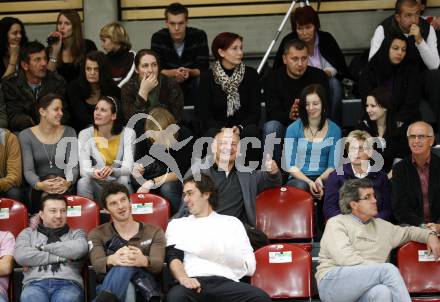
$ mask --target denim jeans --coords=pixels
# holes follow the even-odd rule
[[[410,296],[398,269],[393,265],[389,263],[378,263],[374,264],[361,265],[337,267],[328,272],[320,282],[318,287],[320,299],[324,302],[351,302],[355,301],[360,302],[374,301],[387,302],[399,301],[400,302],[411,302]]]
[[[340,126],[342,126],[342,100],[343,98],[342,85],[340,81],[336,78],[332,77],[329,80],[329,116],[330,119]]]
[[[83,288],[77,283],[73,281],[61,279],[54,279],[46,279],[35,281],[30,282],[29,284],[25,285],[22,291],[20,300],[23,302],[80,302],[84,301],[84,297]]]
[[[0,293],[0,302],[8,302],[8,297],[7,296]]]
[[[163,184],[158,188],[157,189],[153,189],[152,192],[158,194],[163,197],[167,199],[170,203],[171,211],[171,215],[174,215],[179,209],[181,205],[182,201],[183,186],[181,182],[178,180],[179,181],[175,181],[167,182]]]
[[[118,266],[110,269],[110,271],[106,275],[102,284],[97,287],[97,293],[104,291],[109,292],[118,297],[118,301],[128,301],[134,299],[135,295],[133,297],[133,290],[127,291],[129,287],[131,279],[137,274],[150,274],[144,270],[140,268],[134,267],[128,267]],[[127,299],[130,294],[133,298]]]
[[[279,167],[281,167],[281,163],[283,144],[283,139],[284,141],[286,127],[281,123],[280,122],[275,120],[272,120],[267,122],[263,125],[262,138],[262,144],[266,144],[266,139],[269,134],[274,133],[276,134],[275,138],[280,138],[281,140],[279,144],[274,144],[273,154],[273,158],[277,163]],[[268,145],[270,143],[268,142],[267,142]]]
[[[91,199],[100,203],[101,199],[101,194],[105,185],[112,181],[107,179],[103,180],[97,180],[91,177],[81,177],[77,183],[77,195]],[[132,193],[132,189],[130,183],[130,176],[121,176],[116,179],[118,183],[123,185],[127,187],[130,193]],[[104,205],[99,205],[102,207]]]

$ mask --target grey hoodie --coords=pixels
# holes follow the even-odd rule
[[[51,278],[62,279],[74,281],[82,286],[83,282],[81,272],[83,265],[82,257],[88,253],[88,246],[85,232],[80,229],[71,230],[60,238],[61,242],[46,244],[48,239],[45,235],[30,227],[23,230],[16,239],[14,257],[17,263],[29,269],[24,271],[23,286],[32,281]],[[53,273],[50,268],[46,270],[39,270],[39,266],[62,262],[60,271]],[[42,246],[42,251],[37,247]]]

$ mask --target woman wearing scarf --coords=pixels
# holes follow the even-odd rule
[[[135,67],[135,72],[129,81],[123,85],[121,92],[122,105],[123,113],[129,127],[134,127],[137,137],[144,133],[145,118],[140,119],[143,122],[137,122],[133,125],[135,118],[131,121],[130,120],[136,113],[148,113],[154,107],[159,104],[165,107],[171,112],[178,122],[181,120],[183,108],[183,94],[179,84],[175,80],[160,74],[160,64],[159,59],[156,53],[148,49],[143,49],[138,51],[134,59]]]
[[[399,125],[408,124],[419,119],[420,115],[419,110],[419,103],[421,88],[420,76],[418,68],[414,61],[415,56],[407,51],[408,39],[402,35],[395,35],[383,41],[379,50],[373,57],[360,76],[359,85],[359,89],[362,100],[365,109],[367,97],[372,90],[380,86],[384,87],[391,93],[392,105],[394,109],[396,120]]]
[[[206,136],[214,136],[220,128],[227,127],[234,128],[240,133],[240,137],[253,137],[260,138],[260,131],[257,126],[260,118],[261,89],[258,74],[254,68],[247,66],[242,62],[243,56],[243,38],[237,34],[228,32],[223,32],[216,36],[211,46],[213,55],[217,59],[212,69],[201,74],[199,88],[199,94],[196,109],[196,114],[201,123],[202,134],[204,132]],[[258,156],[254,153],[251,157]]]

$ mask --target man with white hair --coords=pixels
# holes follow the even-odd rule
[[[237,217],[243,222],[251,240],[251,243],[254,248],[265,244],[262,242],[257,242],[260,234],[255,230],[256,220],[256,197],[258,193],[268,188],[280,186],[282,181],[281,173],[275,161],[267,155],[263,164],[265,171],[245,171],[243,166],[238,166],[239,161],[237,158],[240,153],[240,140],[238,132],[231,128],[223,128],[215,137],[212,145],[213,157],[213,164],[209,167],[204,166],[200,163],[195,163],[186,174],[186,177],[200,173],[210,176],[214,182],[219,192],[219,199],[216,211],[221,214]],[[183,203],[181,208],[176,215],[177,218],[189,215],[188,207]]]
[[[394,216],[400,224],[402,224],[425,227],[440,232],[440,158],[430,151],[434,143],[434,132],[431,126],[424,122],[415,122],[408,127],[407,133],[408,143],[411,150],[411,155],[398,163],[393,167],[392,189],[393,193],[392,204]]]

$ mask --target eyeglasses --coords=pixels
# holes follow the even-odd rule
[[[376,197],[375,193],[371,193],[373,194],[368,194],[364,196],[359,198],[359,201],[367,200],[367,201],[369,200],[376,199]]]
[[[430,137],[434,137],[431,135],[426,135],[423,134],[419,135],[409,135],[407,136],[408,140],[416,140],[416,139],[420,140],[424,140]]]

